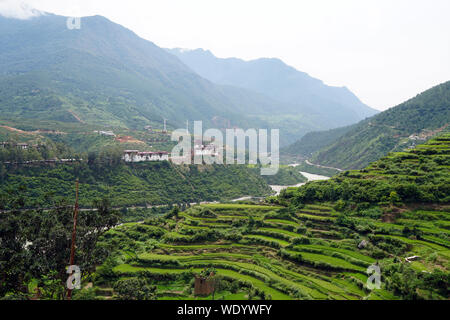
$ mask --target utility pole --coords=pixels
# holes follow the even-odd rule
[[[163,133],[167,133],[167,129],[166,122],[167,124],[167,119],[164,119],[164,126]]]
[[[73,219],[73,227],[72,236],[71,249],[69,266],[70,266],[74,265],[75,249],[76,236],[77,220],[79,208],[78,203],[79,183],[79,179],[76,179],[76,196],[74,212]],[[71,300],[72,294],[72,289],[68,288],[67,295],[67,300]]]

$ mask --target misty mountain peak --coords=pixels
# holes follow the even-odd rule
[[[218,84],[237,86],[263,94],[273,99],[296,106],[297,112],[303,113],[318,114],[328,121],[341,125],[346,125],[373,115],[378,112],[363,103],[347,88],[328,86],[322,81],[294,68],[278,58],[269,58],[265,57],[247,61],[235,58],[218,58],[209,51],[201,49],[186,51],[168,50],[179,58],[190,68],[203,77]]]
[[[17,19],[21,20],[25,20],[40,16],[47,15],[45,12],[38,10],[23,2],[13,1],[8,0],[0,2],[0,16],[7,18]]]

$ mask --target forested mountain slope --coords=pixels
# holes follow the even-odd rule
[[[441,203],[446,204],[450,203],[450,173],[448,169],[450,165],[450,132],[439,136],[406,152],[395,152],[391,153],[363,169],[346,171],[326,181],[308,183],[294,192],[289,196],[301,203],[313,201],[336,201],[341,200],[353,203],[378,203],[382,204],[421,203]]]
[[[312,158],[314,163],[346,169],[361,168],[382,157],[391,151],[399,151],[418,144],[437,133],[448,130],[448,126],[450,122],[450,82],[445,82],[426,91],[399,105],[365,120],[355,125],[326,132],[321,132],[312,134],[286,149],[288,153],[297,153],[306,156],[311,152],[317,151],[317,146],[322,147]],[[323,146],[324,142],[329,145]]]
[[[76,178],[80,180],[80,205],[84,207],[90,207],[95,199],[109,199],[112,206],[139,206],[184,203],[221,200],[228,200],[244,196],[260,196],[269,195],[272,191],[257,170],[241,165],[228,166],[222,165],[200,166],[177,166],[168,162],[152,163],[125,164],[121,162],[113,163],[98,162],[91,159],[91,163],[51,164],[41,164],[22,166],[16,166],[0,164],[0,205],[2,198],[7,197],[9,190],[21,189],[24,197],[24,202],[27,207],[51,207],[56,204],[48,202],[51,196],[55,199],[64,199],[73,202],[75,194],[74,185]]]
[[[285,155],[289,155],[308,158],[315,152],[329,145],[334,142],[340,137],[351,130],[351,129],[357,125],[351,125],[349,126],[332,129],[325,131],[317,131],[308,133],[296,142],[282,149],[281,153]]]
[[[140,38],[131,31],[100,16],[82,17],[81,29],[68,30],[66,26],[66,17],[46,14],[26,20],[20,20],[0,17],[0,104],[1,118],[15,121],[20,124],[21,119],[48,120],[63,122],[142,128],[149,124],[161,127],[162,119],[167,117],[170,128],[184,128],[187,120],[203,120],[206,126],[222,128],[235,126],[270,128],[270,123],[253,115],[268,114],[284,108],[282,103],[273,101],[257,93],[230,86],[219,86],[197,75],[178,59],[149,41]]]
[[[163,118],[168,119],[169,128],[184,128],[187,120],[203,120],[206,127],[228,128],[232,127],[281,128],[281,144],[286,145],[293,142],[309,131],[330,128],[360,120],[374,111],[361,104],[352,94],[338,88],[329,89],[336,92],[331,99],[326,98],[319,109],[312,108],[311,103],[302,102],[295,96],[290,99],[278,99],[282,95],[289,95],[280,91],[279,96],[262,94],[264,90],[247,90],[252,88],[231,83],[216,84],[198,75],[179,59],[151,42],[139,37],[131,31],[100,16],[82,17],[81,29],[68,30],[65,17],[49,14],[43,14],[26,20],[22,20],[0,17],[0,103],[1,119],[13,121],[20,125],[22,119],[116,126],[138,129],[150,124],[160,128]],[[328,92],[317,90],[309,96],[318,96],[314,103]],[[323,86],[320,81],[313,79],[318,86]],[[278,83],[275,87],[284,87],[285,83]],[[282,78],[273,77],[274,84]]]
[[[445,135],[406,153],[394,153],[361,171],[350,171],[325,182],[311,182],[299,188],[290,188],[278,197],[271,197],[265,204],[208,204],[192,207],[182,212],[175,209],[163,217],[148,219],[141,224],[126,224],[107,233],[101,240],[101,247],[108,248],[116,253],[98,269],[92,285],[107,289],[111,299],[120,297],[120,286],[122,279],[151,279],[156,286],[155,299],[193,299],[193,278],[213,271],[220,284],[215,296],[225,300],[240,299],[302,299],[363,300],[398,299],[415,300],[419,299],[448,300],[449,222],[449,179],[450,135]],[[369,288],[367,268],[375,265],[382,269],[380,288]]]

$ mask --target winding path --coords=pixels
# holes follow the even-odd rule
[[[338,171],[341,172],[345,170],[343,170],[338,168],[326,166],[315,164],[311,163],[309,160],[305,160],[305,163],[309,165],[315,166],[319,168],[333,169]]]

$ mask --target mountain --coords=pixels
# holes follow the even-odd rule
[[[334,87],[325,85],[322,81],[314,78],[287,65],[282,60],[265,58],[248,61],[233,58],[223,59],[215,57],[211,52],[202,49],[188,50],[175,48],[167,50],[180,58],[184,63],[200,75],[214,83],[239,87],[263,94],[277,101],[284,102],[292,107],[281,111],[285,113],[300,114],[311,119],[319,127],[326,129],[352,124],[377,113],[377,111],[364,104],[349,90],[345,87]]]
[[[301,158],[307,158],[311,156],[315,152],[329,145],[334,142],[340,137],[351,130],[351,129],[357,125],[353,125],[322,131],[316,131],[308,133],[299,140],[292,144],[281,149],[280,152],[285,155],[294,156]]]
[[[304,137],[301,141],[286,149],[292,154],[296,151],[304,152],[305,157],[312,151],[316,151],[318,147],[323,147],[311,158],[314,163],[346,169],[352,169],[361,168],[393,151],[398,151],[413,146],[442,131],[448,131],[450,120],[450,80],[432,88],[399,105],[354,125],[345,128],[335,129],[327,132],[311,134],[309,137],[317,142],[316,147],[307,148],[313,144]]]
[[[251,285],[258,298],[277,300],[297,299],[364,300],[425,299],[448,300],[450,233],[448,229],[450,218],[447,204],[450,200],[450,174],[449,170],[450,136],[444,136],[407,153],[395,153],[363,170],[347,172],[326,181],[315,181],[298,188],[289,188],[281,192],[280,196],[266,199],[272,204],[207,204],[191,207],[182,212],[176,210],[157,218],[136,217],[145,222],[121,225],[108,232],[102,239],[100,247],[110,249],[110,258],[96,269],[92,284],[94,289],[98,287],[117,289],[117,279],[145,279],[151,273],[154,285],[164,285],[166,291],[158,293],[158,298],[196,299],[192,291],[186,290],[173,293],[181,287],[188,287],[195,276],[213,267],[217,275],[222,276],[221,289],[215,293],[223,300],[236,299],[236,294],[245,298]],[[382,286],[376,290],[368,290],[366,269],[375,264],[383,271]],[[94,290],[94,294],[104,299],[105,291]],[[246,284],[233,289],[233,283],[244,280]],[[125,250],[131,253],[128,258],[120,253]],[[177,282],[166,282],[179,274]],[[116,296],[115,292],[110,291],[111,300]],[[150,241],[153,249],[147,250]]]
[[[47,14],[25,20],[0,17],[0,104],[1,118],[20,122],[21,119],[48,120],[71,123],[78,122],[97,125],[139,128],[149,124],[161,127],[162,119],[166,117],[171,128],[185,127],[186,120],[203,120],[205,125],[223,128],[231,126],[269,128],[269,124],[263,120],[255,118],[251,114],[270,114],[276,108],[282,108],[281,103],[277,103],[259,94],[235,87],[217,85],[197,75],[177,58],[150,42],[139,37],[131,31],[100,16],[82,17],[81,29],[69,30],[66,26],[66,17]]]
[[[358,205],[362,208],[369,203],[385,206],[390,204],[400,206],[410,203],[438,203],[447,204],[450,200],[450,174],[448,167],[450,163],[450,133],[442,133],[420,145],[406,151],[390,153],[361,170],[354,170],[346,171],[334,176],[330,180],[310,182],[294,191],[292,190],[285,193],[288,197],[295,197],[297,203],[307,203],[315,201],[341,201]],[[393,211],[386,211],[387,215],[392,215]]]
[[[203,120],[205,127],[280,128],[281,144],[286,145],[295,141],[308,132],[331,128],[362,119],[354,112],[335,111],[345,116],[346,121],[334,121],[338,116],[329,109],[329,117],[321,113],[312,112],[305,106],[286,100],[277,99],[246,88],[228,83],[217,84],[199,75],[178,58],[150,42],[139,37],[131,31],[100,16],[85,17],[81,18],[81,29],[70,30],[65,26],[68,18],[46,13],[24,20],[0,17],[0,120],[7,120],[19,127],[25,119],[41,122],[65,123],[141,129],[147,125],[161,128],[162,120],[166,117],[170,128],[184,128],[187,120]]]

